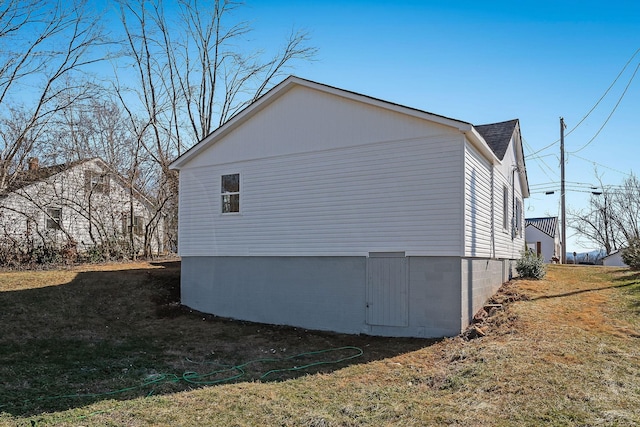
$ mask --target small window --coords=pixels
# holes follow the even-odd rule
[[[97,193],[108,194],[110,186],[109,177],[108,175],[98,172],[90,170],[85,170],[85,190],[87,194],[93,194]]]
[[[145,226],[144,221],[144,217],[140,216],[135,216],[134,214],[133,221],[133,225],[130,220],[130,217],[126,212],[123,216],[122,230],[123,234],[128,235],[131,230],[132,226],[134,235],[140,236],[144,235]]]
[[[62,212],[61,208],[48,208],[47,211],[46,225],[47,229],[61,229],[61,222]]]
[[[516,199],[515,223],[515,232],[514,234],[519,237],[523,236],[522,235],[522,203],[520,199]]]
[[[232,174],[230,175],[222,175],[221,184],[222,213],[236,213],[240,212],[240,174]]]
[[[32,236],[35,225],[35,221],[31,218],[29,216],[26,220],[26,229],[25,234],[27,238]]]
[[[508,188],[505,186],[503,186],[503,228],[508,231],[509,227],[509,197]]]

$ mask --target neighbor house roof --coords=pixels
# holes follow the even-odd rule
[[[129,185],[124,178],[118,173],[112,170],[108,164],[98,157],[93,157],[50,166],[37,167],[34,169],[29,169],[17,172],[16,175],[9,185],[4,190],[0,191],[0,197],[5,197],[16,191],[33,184],[44,181],[53,176],[69,170],[77,166],[90,161],[97,161],[108,173],[119,181],[125,188]],[[142,202],[150,206],[154,206],[154,203],[138,188],[134,187],[134,195]]]
[[[533,218],[525,219],[525,227],[531,226],[537,229],[553,238],[557,237],[556,236],[558,223],[558,217],[544,217],[540,218]]]
[[[622,250],[626,249],[626,247],[622,247],[615,250],[609,254],[604,256],[603,259],[611,257],[616,255],[622,251]]]
[[[43,181],[57,174],[65,171],[90,160],[91,159],[84,159],[71,162],[51,166],[41,167],[20,171],[18,171],[13,179],[6,188],[2,192],[2,196],[18,190],[34,183]]]

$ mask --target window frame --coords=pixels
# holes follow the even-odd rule
[[[514,231],[515,231],[514,235],[517,237],[522,237],[522,233],[523,223],[522,219],[523,215],[523,204],[520,198],[516,197],[515,210],[514,214],[515,218]]]
[[[62,221],[62,207],[48,207],[46,213],[46,229],[51,230],[60,230],[62,229],[61,225]]]
[[[136,236],[143,236],[145,232],[145,217],[141,215],[136,215],[134,214],[132,222],[130,218],[129,212],[124,212],[122,217],[123,221],[122,226],[122,233],[128,236],[131,230],[131,227],[133,227],[133,234]]]
[[[509,205],[510,205],[509,200],[509,191],[507,186],[503,184],[503,198],[502,196],[503,202],[503,222],[502,224],[504,232],[509,230],[509,210],[510,212]]]
[[[138,215],[134,215],[133,220],[133,229],[134,235],[141,236],[143,236],[145,227],[144,225],[145,221],[145,217]]]
[[[87,194],[109,194],[110,190],[110,177],[108,173],[102,173],[91,169],[87,169],[84,171],[85,177],[85,190]]]
[[[238,172],[233,173],[226,173],[220,175],[220,212],[221,215],[237,215],[241,213],[241,193],[243,185],[242,184],[242,175]],[[225,177],[232,177],[237,175],[237,191],[233,191],[225,190]],[[234,196],[238,198],[236,204],[238,210],[233,210],[234,204],[232,200]],[[225,210],[227,206],[231,210]],[[227,197],[230,201],[226,201]]]
[[[32,217],[28,216],[30,217],[26,217],[25,237],[30,238],[34,233],[34,229],[38,228],[36,222]]]

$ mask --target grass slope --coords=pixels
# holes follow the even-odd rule
[[[625,269],[577,266],[551,266],[544,281],[516,280],[506,285],[494,300],[505,304],[480,324],[487,336],[469,341],[459,337],[441,340],[393,339],[332,334],[224,320],[183,309],[176,304],[179,276],[178,263],[140,263],[44,272],[0,273],[0,425],[219,425],[350,426],[373,425],[635,425],[640,423],[640,355],[639,351],[640,275]],[[256,360],[242,368],[243,377],[226,382],[240,370],[225,371],[207,377],[203,374]],[[185,377],[217,385],[195,384],[182,376],[190,370],[197,374]],[[306,369],[274,372],[261,379],[268,371],[311,365]],[[343,349],[324,353],[298,354],[336,348]]]

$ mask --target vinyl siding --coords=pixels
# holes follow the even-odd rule
[[[513,173],[513,169],[517,163],[514,145],[514,141],[512,140],[503,159],[502,164],[494,166],[494,187],[495,223],[495,228],[496,250],[495,257],[507,259],[516,259],[520,257],[525,245],[525,233],[523,228],[521,236],[512,237],[511,227],[514,214],[514,189],[515,195],[523,204],[524,211],[524,201],[522,195],[519,173]],[[509,196],[508,217],[507,219],[508,229],[503,229],[503,187],[507,187]],[[521,221],[524,228],[524,212],[521,213]],[[515,183],[511,182],[515,179]]]
[[[492,222],[494,218],[492,200],[492,164],[486,159],[467,141],[465,145],[465,220],[464,224],[465,256],[476,257],[492,257],[493,242],[492,229]]]
[[[404,251],[409,255],[460,256],[462,251],[461,233],[462,219],[462,136],[453,134],[400,140],[265,158],[205,167],[188,167],[181,170],[180,182],[179,251],[182,256],[293,255],[301,256],[364,255],[372,251]],[[220,176],[229,173],[241,173],[240,214],[220,215]]]
[[[183,168],[191,168],[263,159],[267,158],[360,146],[375,143],[427,138],[444,135],[459,136],[460,132],[452,128],[423,120],[393,111],[304,87],[294,87],[276,99],[265,108],[257,112],[189,161]]]

